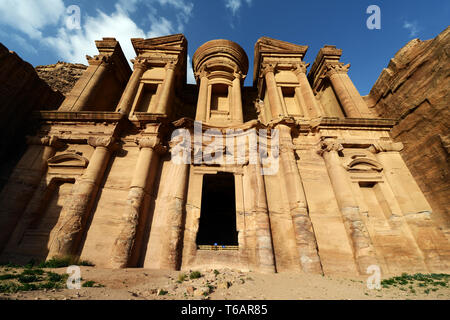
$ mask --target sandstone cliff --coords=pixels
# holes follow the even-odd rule
[[[60,61],[55,64],[49,65],[37,66],[35,69],[39,77],[47,83],[52,89],[57,90],[66,95],[72,89],[76,82],[87,68],[87,66],[80,64],[75,64],[63,62]]]
[[[380,116],[386,118],[396,118],[400,121],[392,130],[391,135],[395,140],[404,143],[402,155],[409,169],[427,198],[433,209],[433,216],[436,222],[444,229],[450,229],[450,167],[449,163],[450,141],[450,111],[449,107],[450,97],[450,26],[434,39],[423,41],[416,39],[412,40],[398,52],[382,72],[366,99],[369,105]]]
[[[45,82],[39,78],[32,65],[24,61],[14,52],[10,51],[0,43],[0,151],[0,190],[6,181],[10,171],[15,165],[25,148],[25,136],[32,133],[33,125],[31,115],[33,110],[50,110],[58,108],[64,98],[63,94],[52,89]]]

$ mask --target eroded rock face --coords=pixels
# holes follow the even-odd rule
[[[404,144],[404,149],[401,154],[415,179],[430,203],[434,211],[432,215],[437,223],[447,229],[450,227],[450,168],[449,164],[450,116],[449,102],[450,98],[450,26],[434,39],[423,41],[416,39],[412,40],[399,51],[391,60],[387,68],[383,70],[379,78],[372,89],[366,100],[380,117],[401,119],[390,133],[395,140]]]
[[[56,110],[62,102],[64,97],[61,93],[54,90],[39,78],[32,65],[22,59],[14,52],[10,51],[0,43],[0,137],[0,158],[1,162],[0,167],[0,190],[6,181],[9,174],[21,155],[25,147],[25,136],[32,133],[33,124],[31,120],[32,111],[37,110]]]
[[[59,91],[65,95],[70,91],[86,69],[88,67],[82,64],[77,64],[62,62],[58,61],[56,64],[39,66],[35,68],[37,73],[39,77],[45,81],[52,89]]]

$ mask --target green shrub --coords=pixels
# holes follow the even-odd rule
[[[42,275],[44,274],[44,270],[40,269],[26,269],[22,271],[22,275]]]
[[[19,291],[20,287],[19,285],[13,282],[7,282],[5,283],[0,283],[0,292],[3,293],[15,293]]]
[[[83,283],[82,287],[96,287],[95,283],[96,285],[96,282],[94,281],[87,281]]]
[[[52,272],[47,272],[48,280],[51,282],[59,282],[63,280],[63,276],[59,274]]]
[[[160,290],[158,294],[158,295],[162,296],[167,294],[169,292],[165,290]]]
[[[5,280],[14,279],[18,277],[17,275],[9,274],[2,274],[4,275],[0,275],[0,280]]]
[[[94,266],[94,264],[88,261],[84,260],[79,260],[78,258],[70,256],[65,256],[67,257],[54,257],[49,260],[46,261],[39,264],[40,269],[41,268],[60,268],[67,267],[72,265],[87,266]]]
[[[18,278],[19,282],[26,284],[39,281],[38,277],[35,275],[28,275],[20,274]]]
[[[202,275],[199,271],[193,271],[194,272],[191,272],[189,277],[191,278],[189,279],[197,279],[203,276]]]

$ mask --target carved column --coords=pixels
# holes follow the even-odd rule
[[[68,111],[81,111],[88,105],[89,101],[97,92],[108,70],[109,66],[109,58],[105,56],[100,57],[96,56],[98,57],[92,58],[88,57],[89,65],[92,66],[96,66],[96,69],[92,75],[92,76],[70,110]]]
[[[267,64],[269,65],[265,65],[262,71],[266,81],[266,86],[268,91],[268,95],[272,116],[273,118],[277,118],[284,115],[282,106],[278,92],[274,73],[275,71],[275,65]]]
[[[165,206],[163,206],[164,214],[167,218],[168,224],[167,235],[163,244],[162,249],[161,267],[173,270],[179,269],[181,263],[180,258],[182,254],[181,249],[182,251],[181,245],[183,237],[183,217],[185,213],[186,197],[190,167],[190,164],[176,164],[172,161],[171,166],[171,173],[173,188],[171,188],[167,197]]]
[[[305,116],[311,118],[312,118],[324,115],[323,111],[320,104],[315,97],[306,75],[307,68],[309,64],[302,63],[297,65],[295,71],[294,71],[298,79],[300,87],[299,91],[306,105]]]
[[[209,83],[208,76],[208,72],[205,70],[203,70],[196,75],[201,78],[200,79],[200,86],[199,90],[197,107],[196,112],[196,121],[198,121],[205,122],[207,117],[206,112],[207,112],[208,88]]]
[[[88,139],[88,143],[95,148],[90,160],[88,166],[82,176],[75,182],[71,196],[64,205],[61,214],[64,218],[62,222],[57,224],[55,228],[56,231],[54,239],[50,246],[48,257],[50,258],[58,256],[74,255],[77,250],[77,246],[82,237],[88,216],[91,210],[107,165],[109,161],[114,142],[114,138],[108,137],[92,137]]]
[[[302,270],[307,273],[323,273],[317,249],[317,244],[312,224],[309,215],[307,203],[302,181],[298,169],[293,151],[291,128],[285,125],[278,125],[277,127],[280,131],[280,156],[282,173],[286,186],[292,220],[296,237],[296,242],[299,254]]]
[[[139,146],[140,150],[129,191],[127,201],[127,206],[124,213],[121,226],[122,226],[121,232],[115,241],[111,257],[111,267],[116,268],[125,268],[129,265],[131,256],[136,245],[135,241],[138,229],[139,222],[144,206],[145,198],[151,191],[155,177],[151,173],[151,168],[154,167],[154,162],[158,160],[158,156],[155,152],[163,150],[159,144],[159,138],[155,137],[139,139]]]
[[[242,72],[235,72],[234,75],[235,77],[233,81],[232,88],[232,92],[234,111],[233,109],[234,120],[239,123],[243,123],[243,110],[242,103],[241,86]]]
[[[258,153],[256,165],[249,165],[252,169],[251,171],[254,176],[254,181],[255,204],[254,206],[255,212],[257,247],[258,253],[257,253],[259,264],[259,271],[267,273],[272,273],[276,272],[274,253],[271,230],[269,213],[268,209],[265,186],[264,179],[261,170],[261,165]]]
[[[162,114],[166,114],[168,113],[169,101],[171,94],[173,91],[174,82],[175,74],[176,62],[170,62],[165,65],[166,74],[163,85],[161,94],[159,98],[156,110],[156,113]]]
[[[47,160],[52,157],[57,149],[64,145],[55,137],[45,137],[27,137],[28,149],[17,166],[16,166],[7,183],[0,194],[0,228],[3,232],[0,232],[0,252],[2,251],[24,211],[26,207],[47,169]],[[34,163],[23,162],[28,159],[27,155],[35,153],[40,146],[42,150]]]
[[[356,262],[359,268],[360,274],[366,274],[367,267],[373,264],[377,264],[377,260],[375,256],[375,252],[365,225],[361,219],[358,204],[351,191],[351,185],[345,169],[340,161],[338,153],[343,150],[342,144],[332,141],[324,141],[321,146],[321,150],[318,152],[324,159],[337,201],[341,211],[346,229],[352,243]]]
[[[341,63],[333,65],[328,65],[326,68],[326,76],[328,77],[345,112],[347,117],[356,118],[367,117],[371,115],[366,104],[360,95],[350,79],[347,74],[350,64],[345,65],[345,66]]]
[[[137,59],[133,61],[134,63],[134,70],[129,80],[119,103],[117,108],[117,112],[124,114],[128,114],[130,111],[138,89],[142,76],[147,69],[148,65],[145,59]]]

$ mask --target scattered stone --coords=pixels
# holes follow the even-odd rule
[[[195,289],[194,296],[207,296],[210,292],[211,291],[209,287],[200,287],[199,289],[198,287],[196,291]]]
[[[186,286],[186,293],[190,295],[193,295],[195,290],[196,289],[192,286],[188,286],[187,288]]]
[[[222,281],[218,283],[217,287],[220,289],[227,289],[232,285],[231,282],[227,281]]]

